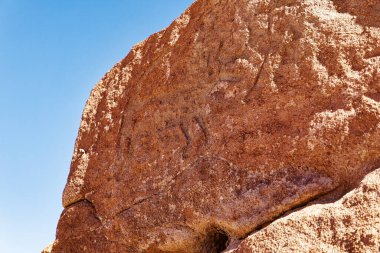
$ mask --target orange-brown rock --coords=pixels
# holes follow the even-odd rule
[[[64,210],[60,219],[52,252],[153,252],[221,252],[228,246],[231,250],[243,239],[252,234],[242,245],[239,252],[258,252],[262,244],[255,242],[256,238],[289,236],[288,240],[311,240],[313,245],[323,245],[325,251],[344,250],[346,246],[336,246],[328,228],[340,226],[336,238],[351,239],[343,233],[353,233],[355,222],[345,224],[340,215],[341,196],[356,187],[362,178],[380,165],[380,1],[374,0],[198,0],[166,29],[153,35],[133,48],[126,58],[114,66],[94,88],[84,110],[67,183],[63,196]],[[324,204],[327,200],[336,204],[327,204],[319,214],[307,214],[308,207],[257,231],[283,214],[315,200]],[[364,218],[373,209],[359,209],[347,206],[351,220],[358,219],[364,231],[367,227]],[[310,222],[310,235],[297,234]],[[356,237],[351,241],[353,249],[362,249]],[[354,190],[359,198],[366,198],[366,191]],[[302,245],[292,241],[284,252],[292,252],[292,245]],[[297,221],[302,223],[290,227],[291,231],[283,232],[288,225]],[[326,230],[319,233],[317,227],[320,220]],[[378,215],[370,222],[380,222]],[[366,236],[372,232],[367,230],[360,235]],[[268,252],[277,249],[267,246]]]
[[[275,221],[266,227],[252,234],[240,244],[234,245],[235,248],[225,252],[232,253],[261,252],[314,252],[318,253],[341,252],[380,252],[380,169],[377,170],[367,175],[359,187],[348,193],[341,199],[333,203],[328,203],[324,201],[315,202],[304,208]]]

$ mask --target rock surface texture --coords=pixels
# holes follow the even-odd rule
[[[258,252],[313,252],[317,253],[328,252],[380,252],[380,169],[377,170],[367,175],[359,187],[350,192],[338,201],[331,203],[322,202],[316,203],[312,203],[303,209],[294,212],[274,222],[251,235],[246,239],[235,249],[226,252],[233,253]]]
[[[153,35],[133,48],[126,58],[114,66],[94,88],[84,110],[67,183],[63,195],[64,210],[59,221],[56,238],[51,253],[83,252],[151,253],[170,252],[206,253],[229,252],[378,252],[380,245],[379,205],[380,173],[377,169],[380,165],[380,0],[198,0],[166,29]]]

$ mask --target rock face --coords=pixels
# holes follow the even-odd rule
[[[183,252],[194,253],[231,251],[244,252],[277,252],[281,248],[286,252],[321,252],[318,247],[325,252],[376,250],[379,246],[379,171],[373,172],[380,164],[380,2],[376,0],[198,0],[168,28],[153,35],[133,48],[126,58],[114,66],[94,88],[84,110],[67,183],[63,196],[64,210],[60,219],[52,252]],[[308,203],[314,204],[275,221],[280,216]],[[366,179],[357,187],[366,174]]]
[[[292,213],[272,223],[266,227],[248,237],[239,245],[237,249],[228,251],[229,253],[262,252],[380,252],[380,169],[368,174],[358,188],[345,195],[342,199],[333,203],[328,203],[324,202],[314,203],[303,209]]]

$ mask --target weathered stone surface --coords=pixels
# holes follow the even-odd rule
[[[153,35],[133,48],[126,58],[114,66],[94,88],[84,110],[67,184],[63,196],[64,211],[58,225],[57,236],[52,252],[219,252],[225,249],[225,244],[234,244],[286,212],[327,194],[333,200],[354,188],[363,177],[380,165],[380,34],[379,1],[280,0],[276,1],[242,0],[198,0],[168,28]]]
[[[229,253],[260,252],[380,252],[380,169],[377,170],[367,175],[359,187],[347,194],[341,199],[334,203],[315,203],[305,208],[290,214],[272,223],[266,227],[248,237],[239,245],[237,249],[228,251]]]

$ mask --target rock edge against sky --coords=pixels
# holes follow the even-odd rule
[[[380,246],[379,188],[380,138],[380,1],[376,0],[280,0],[276,1],[240,0],[198,0],[167,28],[135,46],[125,59],[115,65],[93,89],[84,110],[67,183],[63,195],[64,209],[57,228],[56,240],[47,251],[60,253],[75,252],[261,252],[377,252]]]

